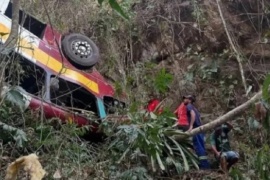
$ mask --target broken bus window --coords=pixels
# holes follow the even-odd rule
[[[12,84],[10,85],[15,85],[20,86],[27,92],[31,94],[36,96],[41,97],[44,95],[45,88],[45,83],[46,73],[43,69],[31,62],[27,60],[18,54],[16,53],[12,53],[9,58],[14,59],[14,60],[9,63],[5,72],[6,82],[11,82]]]
[[[97,110],[96,100],[97,100],[95,96],[82,87],[78,85],[71,82],[66,81],[63,79],[52,76],[51,81],[51,86],[50,90],[51,102],[61,106],[64,106],[69,109],[73,111],[82,112],[82,110],[90,111],[97,115],[98,109]],[[59,83],[58,85],[56,84]]]
[[[25,13],[21,10],[19,10],[19,24],[22,24],[22,28],[23,27],[35,35],[40,38],[42,38],[44,30],[45,30],[46,26],[46,24],[44,24],[39,21],[33,17]],[[5,12],[5,15],[11,19],[12,19],[12,4],[10,1],[9,4]]]

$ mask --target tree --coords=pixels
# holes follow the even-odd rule
[[[19,28],[19,16],[20,0],[13,0],[12,13],[12,20],[11,31],[8,38],[5,43],[1,46],[0,47],[0,53],[3,54],[7,54],[11,52],[15,46],[17,42],[18,38]]]

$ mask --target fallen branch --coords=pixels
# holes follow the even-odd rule
[[[206,124],[192,130],[192,131],[185,133],[184,137],[183,135],[175,137],[177,140],[181,140],[195,135],[199,133],[209,131],[207,130],[212,130],[216,127],[221,125],[226,122],[231,120],[236,116],[242,113],[246,110],[252,105],[259,99],[262,97],[262,91],[261,91],[256,94],[250,99],[241,105],[230,111],[224,115]]]

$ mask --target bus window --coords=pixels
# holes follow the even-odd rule
[[[96,115],[98,115],[97,102],[96,104],[97,100],[96,97],[85,89],[76,84],[72,83],[60,78],[53,76],[51,77],[50,86],[50,92],[51,102],[60,106],[64,106],[73,111],[77,112],[81,112],[84,110],[93,112]]]
[[[113,114],[120,110],[124,109],[125,107],[125,103],[121,102],[116,99],[112,98],[113,97],[104,96],[104,101],[106,112],[109,114]]]
[[[35,35],[40,38],[42,38],[44,30],[45,30],[46,26],[46,24],[44,24],[39,21],[33,17],[25,13],[21,10],[19,12],[19,24],[21,25],[23,22],[23,27]],[[5,12],[5,14],[8,18],[12,19],[12,4],[10,1],[9,4]]]
[[[45,83],[46,72],[41,68],[37,66],[33,63],[25,59],[21,56],[15,53],[13,53],[12,60],[14,57],[14,62],[10,64],[6,70],[6,81],[9,82],[13,82],[12,86],[13,85],[18,85],[22,87],[25,91],[35,96],[37,96],[43,98]],[[16,84],[13,83],[15,82]]]

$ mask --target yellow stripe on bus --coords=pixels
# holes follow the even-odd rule
[[[22,52],[33,58],[37,61],[49,68],[62,75],[73,80],[77,81],[88,89],[96,93],[99,93],[99,89],[97,83],[90,80],[78,72],[71,69],[63,68],[62,63],[57,60],[38,48],[39,47],[33,47],[33,45],[29,42],[28,42],[24,39],[20,38],[19,46],[20,48],[20,52]],[[10,29],[4,25],[0,23],[0,33],[9,33]],[[6,34],[5,36],[1,37],[3,42],[5,42],[8,37]]]

